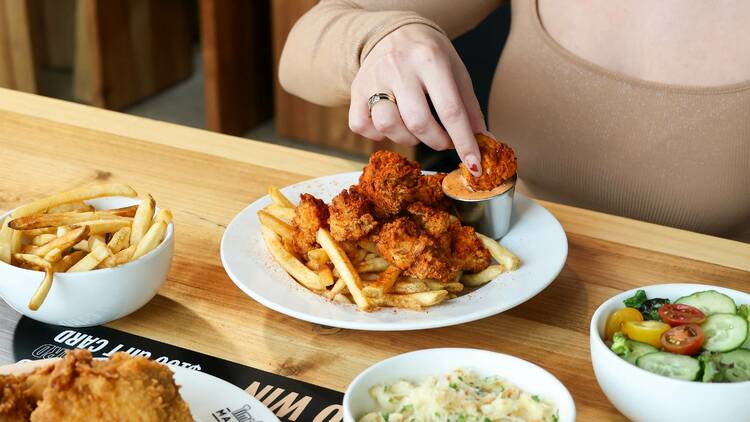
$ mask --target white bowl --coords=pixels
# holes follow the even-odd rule
[[[706,383],[677,380],[649,372],[627,362],[611,351],[603,341],[606,320],[611,313],[620,308],[624,307],[623,300],[633,295],[638,289],[643,289],[649,298],[667,298],[671,300],[697,292],[708,290],[714,290],[732,297],[737,304],[750,304],[750,295],[734,290],[715,286],[695,284],[662,284],[633,289],[619,294],[604,302],[594,313],[590,328],[590,345],[592,364],[599,385],[612,404],[622,413],[632,420],[640,422],[657,421],[678,421],[682,422],[697,421],[729,421],[750,420],[750,382],[734,383]]]
[[[414,382],[420,382],[430,376],[440,376],[460,368],[474,370],[481,376],[498,376],[527,392],[535,394],[552,403],[559,409],[560,422],[575,422],[575,407],[573,399],[564,385],[551,374],[539,366],[515,357],[485,350],[456,348],[441,348],[421,350],[399,355],[380,362],[365,370],[354,379],[345,393],[343,401],[344,413],[344,422],[356,422],[357,418],[376,410],[376,404],[367,391],[372,387],[379,384],[396,382],[403,379]]]
[[[174,250],[174,233],[173,226],[170,222],[163,242],[143,257],[118,267],[73,273],[56,273],[49,293],[41,307],[36,311],[31,311],[28,307],[29,301],[44,277],[44,273],[16,267],[0,261],[0,296],[15,310],[30,318],[46,323],[74,327],[90,326],[103,324],[125,316],[140,308],[153,298],[168,275]],[[86,201],[98,209],[108,209],[139,204],[136,198],[110,197]],[[1,222],[7,214],[0,217]]]

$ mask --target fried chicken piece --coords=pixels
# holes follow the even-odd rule
[[[414,188],[418,185],[421,174],[421,169],[418,163],[409,160],[392,151],[376,151],[370,157],[368,165],[364,168],[359,180],[358,190],[374,204],[377,216],[386,216],[398,214],[412,200]]]
[[[20,377],[12,375],[0,375],[0,421],[7,422],[27,422],[35,405],[35,401],[28,396],[25,391],[24,377]]]
[[[433,237],[437,237],[446,232],[447,232],[451,224],[451,216],[446,212],[428,206],[420,202],[415,202],[408,205],[407,210],[412,216],[412,220],[428,234]]]
[[[377,222],[373,216],[373,207],[372,203],[355,189],[351,188],[339,193],[332,201],[328,208],[330,216],[329,221],[331,235],[339,242],[343,242],[348,241],[353,242],[357,241],[366,236],[377,226]]]
[[[296,253],[303,255],[317,246],[316,235],[319,228],[328,228],[329,211],[327,205],[321,200],[309,194],[305,193],[300,196],[300,200],[298,205],[295,209],[295,215],[292,221],[295,231],[294,241],[293,246]]]
[[[417,185],[413,192],[413,201],[420,202],[430,207],[437,208],[444,211],[450,207],[450,202],[442,190],[442,182],[446,175],[445,173],[435,173],[437,174],[423,175],[420,177]]]
[[[476,234],[474,228],[467,226],[462,226],[457,220],[450,225],[451,245],[451,263],[460,270],[471,273],[475,273],[483,270],[489,266],[491,262],[491,254],[484,246]]]
[[[141,357],[132,357],[124,353],[116,353],[109,360],[101,361],[93,360],[90,352],[78,349],[68,353],[55,367],[42,400],[31,416],[31,422],[64,421],[70,422],[103,420],[108,421],[139,421],[143,422],[158,421],[180,422],[193,420],[187,405],[180,396],[171,371],[165,366]]]
[[[463,175],[470,187],[476,191],[488,191],[502,184],[513,177],[516,173],[517,169],[517,160],[514,151],[507,145],[481,134],[475,134],[482,155],[481,159],[482,173],[480,177],[476,178],[472,175],[467,167],[462,163],[460,167]]]
[[[404,274],[420,278],[426,278],[444,281],[448,281],[455,275],[455,269],[451,267],[447,258],[435,240],[421,230],[416,224],[405,217],[401,217],[384,225],[377,236],[377,248],[379,253],[391,264],[403,270]]]

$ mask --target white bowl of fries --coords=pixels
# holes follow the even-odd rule
[[[42,322],[73,327],[99,325],[120,318],[137,310],[154,297],[169,272],[174,248],[174,236],[171,211],[158,209],[150,194],[138,199],[135,191],[127,185],[109,184],[84,186],[21,206],[0,218],[0,295],[11,307],[28,317]]]

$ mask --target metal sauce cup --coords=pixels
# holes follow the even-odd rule
[[[511,188],[496,195],[487,198],[479,199],[468,199],[455,197],[444,190],[445,194],[452,200],[454,210],[459,219],[465,224],[470,226],[479,232],[494,239],[500,239],[509,232],[513,206],[513,198],[517,176],[514,175],[510,182],[513,184]]]

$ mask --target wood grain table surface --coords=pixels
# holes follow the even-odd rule
[[[176,252],[170,275],[157,296],[140,311],[112,323],[111,327],[308,382],[343,391],[356,374],[380,360],[408,351],[436,347],[474,347],[511,354],[541,365],[560,379],[574,395],[580,421],[624,420],[599,389],[590,362],[588,330],[591,315],[601,302],[622,290],[665,282],[697,282],[750,291],[750,245],[561,205],[542,202],[561,222],[569,239],[569,257],[561,274],[547,289],[529,301],[500,315],[453,327],[412,332],[363,332],[331,329],[300,321],[267,309],[242,293],[222,270],[218,245],[227,223],[248,204],[265,194],[268,184],[283,186],[313,177],[360,169],[361,164],[306,152],[135,117],[66,102],[0,89],[0,210],[8,210],[29,200],[84,183],[109,180],[128,183],[140,192],[151,192],[161,205],[174,210],[176,230]],[[0,353],[7,349],[8,325],[17,320],[10,309],[0,308]]]

